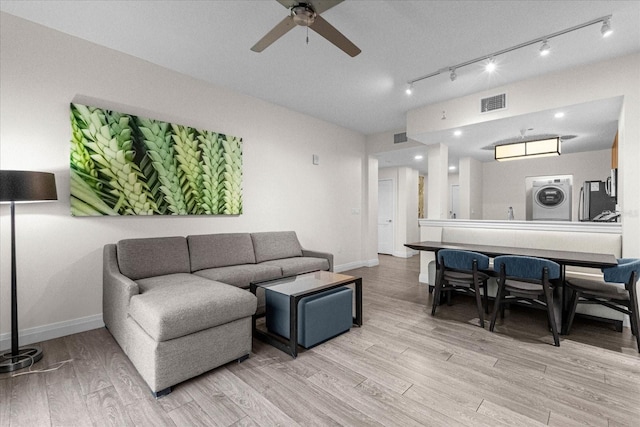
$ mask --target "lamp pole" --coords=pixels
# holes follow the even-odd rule
[[[17,288],[16,246],[15,241],[15,201],[11,201],[10,207],[11,213],[11,306],[12,338],[11,336],[12,363],[17,363],[15,359],[18,355],[19,351],[18,328]]]
[[[55,183],[55,177],[53,173],[29,171],[20,171],[0,170],[0,202],[9,202],[11,219],[11,350],[0,354],[0,373],[13,371],[31,366],[43,357],[42,348],[34,346],[19,347],[18,312],[17,287],[16,239],[15,224],[15,202],[51,201],[57,199],[57,195]]]

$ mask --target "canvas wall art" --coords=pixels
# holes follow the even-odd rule
[[[70,116],[72,131],[70,164],[71,168],[71,213],[75,216],[125,215],[237,215],[242,213],[242,139],[214,132],[99,108],[72,103]]]

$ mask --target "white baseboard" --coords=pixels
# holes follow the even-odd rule
[[[429,275],[426,273],[420,273],[419,276],[419,283],[424,284],[429,284]]]
[[[359,261],[338,265],[334,265],[334,272],[338,273],[346,271],[363,267],[373,267],[379,265],[379,261],[378,258],[374,258],[374,259]]]
[[[406,258],[410,258],[413,256],[418,254],[419,252],[415,250],[410,249],[407,249],[399,251],[394,251],[392,255],[395,257]]]
[[[368,267],[374,267],[379,265],[379,259],[377,258],[373,258],[375,259],[372,259],[365,261],[365,266]]]
[[[73,334],[99,328],[104,327],[103,317],[102,314],[98,314],[81,318],[25,329],[19,332],[19,346],[32,344]],[[11,346],[11,333],[0,334],[0,351],[10,350]]]

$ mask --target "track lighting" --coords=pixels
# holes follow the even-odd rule
[[[549,54],[550,52],[550,47],[547,41],[548,40],[544,40],[539,50],[541,56],[545,56]]]
[[[602,23],[601,32],[603,37],[609,36],[612,32],[611,24],[610,22],[612,15],[607,15],[557,32],[522,43],[496,52],[454,65],[442,68],[438,70],[409,81],[409,86],[406,91],[409,96],[412,92],[414,83],[448,72],[451,81],[455,81],[457,77],[456,70],[469,65],[486,61],[485,68],[486,72],[491,72],[495,70],[496,66],[494,59],[495,57],[529,46],[536,44],[541,43],[539,50],[541,57],[550,53],[550,46],[548,40],[595,24]]]
[[[610,24],[610,16],[603,21],[601,29],[601,33],[603,37],[607,37],[612,34],[613,31]]]

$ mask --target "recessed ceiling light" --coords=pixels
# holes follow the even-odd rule
[[[565,113],[563,112],[559,112],[555,113],[554,117],[556,118],[560,118],[564,117]]]
[[[413,158],[416,160],[422,160],[423,158],[423,156],[421,155],[417,155]]]
[[[449,165],[449,170],[456,170],[456,166],[452,166],[454,165],[450,166]]]
[[[455,130],[454,132],[454,136],[461,136],[462,132],[461,130]]]

